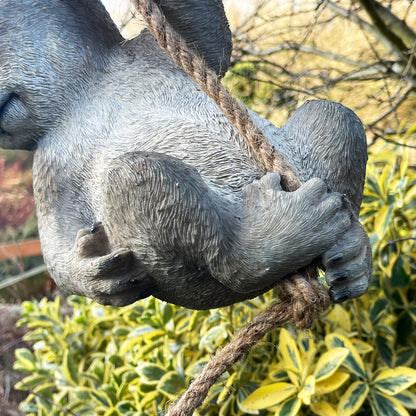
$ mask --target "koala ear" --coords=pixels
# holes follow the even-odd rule
[[[162,10],[168,21],[190,46],[198,52],[200,56],[204,58],[207,66],[221,76],[225,74],[229,65],[232,47],[231,33],[222,2],[221,0],[154,0]]]

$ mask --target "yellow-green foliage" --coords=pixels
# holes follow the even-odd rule
[[[199,414],[208,416],[257,414],[263,416],[315,415],[324,416],[364,415],[403,416],[416,409],[416,395],[413,390],[416,379],[415,323],[416,319],[416,266],[415,233],[416,209],[416,173],[408,167],[409,149],[384,143],[373,146],[362,210],[362,219],[370,235],[374,254],[374,279],[368,294],[357,300],[334,306],[323,316],[310,333],[297,333],[289,326],[285,329],[273,331],[240,362],[227,372],[212,389]],[[273,292],[227,308],[209,311],[190,311],[150,298],[124,308],[104,307],[76,296],[68,301],[74,313],[63,317],[59,301],[24,302],[21,324],[32,329],[25,338],[34,342],[33,352],[26,349],[17,350],[15,368],[29,374],[18,384],[18,388],[31,391],[28,397],[21,405],[22,410],[31,415],[162,415],[169,404],[177,398],[219,347],[230,340],[237,331],[273,301]]]

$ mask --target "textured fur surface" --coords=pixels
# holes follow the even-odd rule
[[[124,305],[149,295],[190,308],[203,309],[225,305],[263,293],[285,276],[318,259],[322,260],[334,301],[360,296],[366,290],[371,273],[371,253],[367,235],[357,220],[365,174],[366,142],[362,124],[353,112],[339,104],[327,101],[311,101],[299,108],[283,128],[279,129],[253,113],[254,119],[306,184],[292,194],[281,191],[278,173],[263,176],[253,162],[244,141],[211,101],[186,74],[176,67],[146,30],[133,41],[124,42],[99,2],[94,0],[1,0],[0,12],[0,147],[35,149],[34,183],[39,229],[44,257],[52,276],[64,292],[84,295],[105,304]],[[230,50],[229,30],[220,1],[164,0],[163,5],[168,18],[206,59],[211,68],[222,74],[228,65]]]

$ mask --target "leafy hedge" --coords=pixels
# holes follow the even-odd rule
[[[297,333],[290,327],[272,332],[239,363],[226,373],[212,389],[199,414],[208,416],[227,415],[292,415],[345,416],[355,414],[363,415],[404,416],[416,408],[416,369],[415,327],[416,315],[416,254],[414,237],[416,216],[416,172],[408,168],[409,149],[384,143],[373,146],[362,210],[362,221],[370,234],[374,255],[374,277],[370,291],[360,299],[333,306],[319,321],[310,333]],[[20,408],[31,415],[156,415],[164,413],[168,405],[178,397],[219,347],[230,340],[239,329],[273,301],[274,293],[270,292],[253,300],[211,311],[191,311],[150,298],[124,308],[104,307],[80,297],[72,297],[68,301],[73,310],[71,315],[63,316],[59,300],[24,303],[20,325],[32,328],[25,338],[34,343],[33,352],[27,349],[17,350],[15,368],[30,374],[18,383],[18,388],[31,392]]]

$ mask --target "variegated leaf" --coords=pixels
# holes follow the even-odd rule
[[[282,354],[284,360],[287,367],[291,369],[300,371],[301,373],[302,367],[301,360],[299,350],[297,346],[296,342],[287,330],[283,328],[280,333],[279,344],[280,350]]]
[[[348,356],[349,352],[348,348],[335,348],[331,350],[324,353],[319,359],[316,365],[314,375],[317,382],[321,381],[331,376],[339,367],[343,363],[344,359]]]
[[[405,408],[397,401],[394,398],[386,396],[380,393],[374,391],[372,394],[373,401],[371,402],[374,414],[385,416],[409,416],[409,414]]]
[[[326,336],[325,340],[328,350],[341,347],[349,349],[349,353],[342,363],[342,365],[361,378],[365,378],[365,369],[364,364],[362,359],[350,340],[346,337],[340,334],[333,333]]]
[[[405,407],[409,409],[416,409],[416,394],[412,392],[409,390],[405,390],[400,393],[396,395],[393,397],[394,399]]]
[[[315,390],[315,395],[322,395],[337,390],[341,386],[348,380],[350,376],[348,373],[338,371],[328,378],[316,383]]]
[[[291,396],[296,394],[297,390],[297,387],[290,383],[278,382],[280,383],[275,383],[265,386],[260,387],[252,393],[246,398],[242,404],[246,408],[252,410],[256,410],[261,409],[268,408],[277,404],[281,403]]]
[[[315,377],[311,375],[309,375],[306,379],[304,385],[302,389],[298,394],[298,398],[302,400],[303,403],[309,405],[311,402],[311,397],[315,392]]]
[[[297,415],[302,405],[302,403],[300,399],[296,397],[287,400],[278,407],[275,414],[277,416],[293,416]]]
[[[326,319],[330,321],[332,325],[333,328],[335,328],[335,324],[338,327],[342,328],[347,333],[351,332],[351,319],[349,314],[341,305],[337,304],[331,309],[331,311],[326,317]]]
[[[375,387],[383,393],[389,395],[394,395],[399,393],[406,389],[416,382],[416,370],[406,367],[397,367],[391,369],[387,368],[380,372],[374,380],[373,382]]]
[[[325,402],[319,402],[317,403],[311,403],[309,407],[312,411],[312,412],[318,416],[338,416],[338,415],[336,411],[329,403]]]
[[[364,402],[367,397],[369,390],[369,386],[365,383],[360,381],[356,381],[350,386],[341,398],[337,410],[339,416],[349,416],[353,414],[358,411]]]

